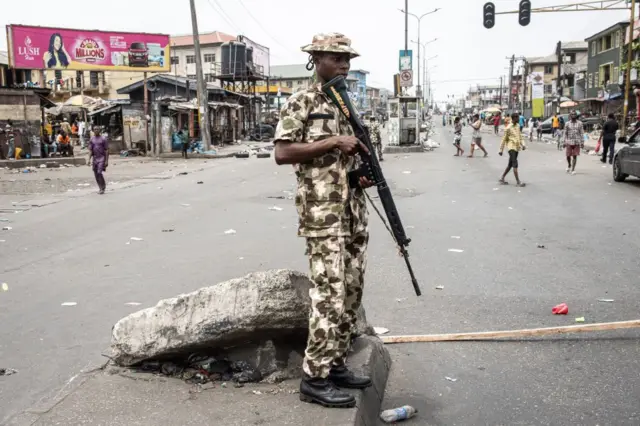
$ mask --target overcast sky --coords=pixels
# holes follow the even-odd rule
[[[369,85],[392,88],[392,74],[397,73],[399,50],[404,48],[404,15],[397,10],[404,7],[405,0],[325,0],[321,2],[306,0],[196,0],[200,32],[219,30],[233,35],[242,34],[271,49],[272,64],[306,63],[307,56],[298,49],[309,42],[315,33],[336,31],[343,33],[352,39],[352,45],[363,55],[352,62],[352,67],[370,71]],[[493,30],[482,27],[482,6],[486,0],[409,0],[409,12],[419,15],[441,7],[441,11],[422,18],[421,39],[423,43],[437,37],[438,41],[427,45],[427,57],[438,55],[431,63],[434,94],[437,100],[444,100],[448,94],[462,94],[472,84],[498,83],[500,75],[507,75],[508,61],[504,58],[512,54],[527,56],[544,56],[554,52],[557,41],[581,40],[618,21],[628,19],[628,11],[534,14],[528,27],[518,26],[517,15],[500,15]],[[110,0],[105,2],[68,0],[31,0],[28,7],[17,1],[2,0],[1,25],[18,24],[120,31],[184,34],[191,31],[189,0],[162,2],[155,0]],[[493,0],[498,11],[517,10],[519,0]],[[533,7],[570,3],[575,0],[531,0]],[[409,40],[418,40],[417,20],[409,16]],[[4,30],[0,34],[0,50],[6,50],[6,36]],[[416,45],[410,42],[410,46],[417,58]],[[313,8],[321,3],[323,8]],[[413,62],[417,72],[417,60]]]

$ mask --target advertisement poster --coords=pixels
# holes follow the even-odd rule
[[[530,80],[532,87],[532,117],[538,118],[542,118],[544,115],[544,74],[541,72],[532,72],[530,76]]]
[[[413,70],[412,69],[412,50],[400,50],[399,57],[399,71]]]
[[[12,25],[8,25],[7,30],[10,66],[19,69],[33,69],[123,71],[164,72],[170,71],[170,61],[169,36],[156,34],[109,32],[90,30],[80,30]]]

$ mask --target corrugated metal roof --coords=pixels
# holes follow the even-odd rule
[[[571,50],[588,50],[588,42],[584,41],[571,41],[567,42],[561,42],[561,45],[562,49]]]
[[[312,77],[314,72],[306,70],[306,64],[293,64],[291,65],[271,65],[270,70],[271,76],[272,78],[289,79],[293,79],[298,78],[302,79]]]
[[[558,63],[558,57],[555,53],[553,54],[538,58],[530,62],[532,64],[543,64]]]
[[[230,41],[235,41],[236,37],[228,34],[217,31],[209,33],[200,33],[200,45],[221,44]],[[177,47],[193,46],[193,35],[178,35],[176,36],[171,36],[170,41],[171,45]]]
[[[4,65],[8,65],[8,55],[7,51],[0,51],[0,64]]]

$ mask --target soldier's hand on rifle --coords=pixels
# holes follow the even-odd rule
[[[360,186],[364,189],[371,187],[375,184],[374,183],[364,176],[361,176],[359,179]]]
[[[359,152],[363,152],[369,155],[369,151],[366,146],[355,137],[353,136],[338,136],[336,139],[336,148],[337,148],[347,155],[352,156]]]

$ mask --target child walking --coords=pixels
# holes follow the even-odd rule
[[[456,148],[457,150],[455,155],[453,156],[460,156],[464,154],[464,150],[461,147],[462,131],[462,127],[460,117],[456,117],[454,121],[454,140],[453,144]]]

